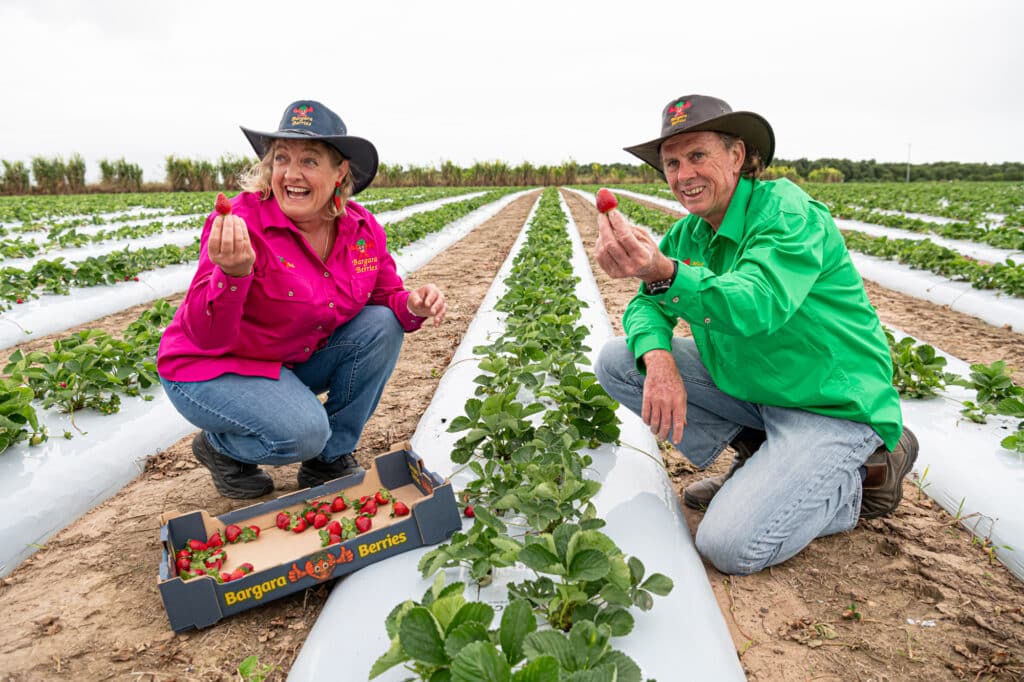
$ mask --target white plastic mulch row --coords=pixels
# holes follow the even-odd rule
[[[661,572],[674,580],[674,590],[666,597],[656,597],[652,611],[635,613],[636,627],[627,637],[612,639],[612,645],[636,660],[645,678],[670,679],[743,680],[743,672],[702,563],[697,554],[676,495],[663,468],[653,436],[636,416],[622,407],[622,442],[632,446],[605,446],[590,452],[595,460],[589,472],[603,487],[594,500],[599,516],[608,522],[604,530],[627,554],[639,557],[649,572]],[[429,547],[408,551],[338,580],[291,670],[289,680],[317,679],[338,669],[338,643],[343,642],[346,668],[361,678],[390,645],[383,623],[391,608],[406,599],[419,600],[432,581],[421,577],[416,564]],[[447,426],[473,393],[479,369],[471,348],[494,340],[503,330],[502,316],[493,309],[502,295],[514,258],[526,237],[524,228],[467,331],[413,437],[411,445],[429,469],[447,477],[455,468],[448,455],[461,434],[447,433]],[[582,280],[575,293],[590,306],[584,310],[583,322],[591,331],[587,344],[597,352],[613,333],[576,229],[570,218],[569,228],[574,244],[573,268]],[[526,568],[496,568],[493,584],[466,598],[490,602],[498,612],[507,601],[506,584],[536,577]],[[400,665],[377,678],[389,681],[404,679]],[[447,580],[474,583],[464,572],[450,569]],[[452,477],[456,491],[469,482],[466,473]]]
[[[874,281],[884,287],[976,317],[994,326],[1011,328],[1014,332],[1024,334],[1024,299],[989,290],[977,289],[967,282],[954,281],[927,271],[914,269],[907,265],[851,251],[850,255],[863,279]]]
[[[0,578],[12,571],[52,535],[116,492],[141,473],[145,459],[197,429],[179,416],[160,387],[146,391],[155,398],[149,402],[134,398],[124,398],[119,414],[105,417],[88,411],[77,415],[74,420],[85,436],[71,425],[69,417],[53,411],[40,411],[40,421],[49,428],[50,441],[32,448],[22,441],[0,454]],[[402,273],[412,272],[523,193],[522,191],[481,208],[448,226],[430,240],[422,240],[406,247],[396,258]],[[187,287],[195,266],[178,266]],[[69,299],[83,306],[84,290]],[[61,437],[66,430],[72,433],[70,441]],[[122,300],[122,306],[111,313],[133,304]]]
[[[0,350],[29,340],[64,330],[134,306],[185,291],[195,272],[195,263],[171,266],[141,273],[138,282],[125,282],[110,286],[73,288],[70,295],[44,295],[13,307],[0,315]],[[480,196],[482,191],[419,204],[388,212],[377,214],[378,221],[385,224],[404,219],[414,214],[435,209],[445,204]],[[455,223],[472,225],[478,224],[511,201],[508,196],[499,201],[480,208]],[[183,239],[190,244],[195,235],[185,232],[175,239]],[[446,238],[436,233],[425,238],[439,242]],[[73,249],[61,254],[74,259]],[[417,249],[410,251],[418,254],[431,249]],[[469,229],[465,228],[458,239]],[[513,194],[512,199],[522,194]]]
[[[874,236],[917,241],[928,240],[935,244],[976,260],[993,263],[1005,263],[1009,258],[1019,263],[1024,257],[1024,252],[998,248],[982,243],[965,240],[958,240],[946,238],[930,233],[924,233],[878,225],[852,220],[835,218],[835,224],[841,229],[855,231]]]
[[[1001,448],[1000,441],[1015,431],[1019,419],[990,415],[986,424],[977,424],[962,417],[960,411],[964,400],[976,400],[974,392],[958,386],[949,386],[940,397],[925,399],[905,399],[901,401],[905,424],[912,429],[921,446],[914,470],[919,477],[918,486],[977,536],[990,539],[1001,562],[1020,580],[1024,579],[1024,505],[1021,500],[1024,489],[1024,456]],[[967,377],[971,371],[967,363],[940,350],[935,351],[947,359],[946,371]],[[894,329],[897,339],[908,336]]]

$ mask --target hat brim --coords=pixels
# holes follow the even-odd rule
[[[663,167],[660,155],[660,148],[665,140],[682,134],[705,131],[720,132],[738,136],[749,146],[756,148],[760,153],[765,169],[771,162],[774,155],[775,140],[773,131],[767,120],[758,114],[745,111],[731,112],[690,127],[681,126],[665,135],[641,144],[622,148],[653,167],[664,177]]]
[[[297,139],[322,142],[334,148],[345,158],[349,160],[354,186],[353,195],[358,194],[370,184],[377,173],[379,160],[377,151],[374,145],[366,139],[350,135],[328,136],[313,135],[296,132],[262,132],[240,127],[259,158],[263,158],[274,139]]]

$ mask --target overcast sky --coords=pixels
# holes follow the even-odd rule
[[[0,0],[0,43],[6,62],[0,73],[0,159],[30,161],[31,157],[82,154],[91,180],[98,176],[97,160],[124,158],[143,167],[145,180],[161,180],[167,154],[216,161],[223,153],[252,154],[238,126],[274,131],[288,103],[303,98],[319,100],[342,115],[351,133],[372,140],[385,164],[437,165],[445,159],[463,165],[500,159],[509,163],[636,162],[620,148],[658,136],[661,108],[673,97],[694,93],[714,95],[766,117],[774,127],[779,159],[837,157],[902,162],[983,162],[1024,161],[1024,38],[1024,1],[862,0],[855,2],[734,0],[697,2],[524,0],[520,2],[372,0],[358,2],[309,0],[236,2],[179,0]]]

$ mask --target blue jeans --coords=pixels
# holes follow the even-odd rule
[[[306,361],[291,368],[282,367],[279,379],[226,374],[207,381],[192,382],[161,380],[171,403],[189,422],[205,431],[214,448],[238,461],[256,464],[282,465],[319,457],[328,463],[354,451],[365,424],[375,409],[400,353],[404,332],[391,310],[382,306],[366,306],[357,316],[334,332],[325,345]],[[317,395],[327,391],[327,400],[322,404]]]
[[[669,438],[683,455],[701,469],[711,464],[744,426],[765,431],[768,439],[714,496],[696,533],[696,549],[722,573],[748,575],[791,558],[815,538],[849,530],[858,522],[862,491],[860,467],[883,441],[867,424],[820,415],[803,410],[750,403],[731,397],[717,388],[707,371],[691,338],[674,338],[672,352],[687,391],[686,425],[679,441],[673,433]],[[608,341],[600,353],[595,371],[600,383],[610,395],[639,416],[641,409],[645,377],[636,368],[635,359],[623,338]]]

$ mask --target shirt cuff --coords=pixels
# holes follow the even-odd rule
[[[238,298],[244,300],[252,283],[254,278],[252,273],[244,277],[232,277],[227,275],[218,267],[214,267],[210,280],[210,292],[209,300],[215,300],[223,296],[231,299]]]
[[[652,350],[661,350],[672,351],[672,330],[665,333],[653,332],[648,332],[629,339],[628,344],[635,357],[636,365],[637,370],[642,373],[646,373],[646,368],[642,358],[644,354]]]
[[[393,309],[400,324],[406,332],[410,332],[418,330],[427,318],[415,315],[408,310],[408,300],[410,292],[406,291],[396,294],[394,297],[395,308]]]

